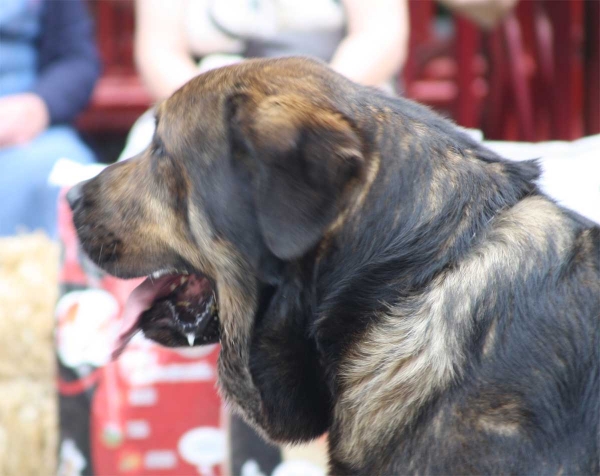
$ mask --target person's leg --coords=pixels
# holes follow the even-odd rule
[[[56,212],[59,187],[48,185],[48,175],[59,158],[66,158],[84,164],[95,162],[93,154],[79,138],[72,128],[65,126],[57,126],[49,129],[29,143],[23,146],[0,149],[0,236],[12,235],[21,230],[32,231],[41,229],[54,238],[56,234],[57,221]]]

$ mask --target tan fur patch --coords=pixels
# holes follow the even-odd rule
[[[485,356],[489,355],[493,348],[496,342],[497,325],[497,321],[493,320],[491,324],[485,339],[482,350],[483,355]]]
[[[435,436],[438,437],[442,436],[443,425],[445,416],[445,410],[439,410],[432,420],[432,425],[433,431]]]
[[[412,130],[417,138],[422,138],[426,136],[429,132],[428,128],[425,124],[417,122],[412,123]]]
[[[251,274],[243,272],[247,267],[227,243],[216,239],[211,233],[211,229],[206,218],[197,206],[191,204],[190,211],[190,222],[193,235],[197,245],[193,251],[193,255],[183,254],[194,266],[217,279],[217,288],[219,292],[219,315],[225,337],[232,341],[239,341],[242,335],[247,335],[252,322],[252,317],[255,307],[255,302],[242,302],[241,297],[251,298],[255,293],[242,292],[239,288],[239,283],[251,284]],[[241,316],[251,316],[244,320]]]
[[[371,328],[355,347],[349,350],[340,367],[342,389],[335,411],[335,419],[341,430],[340,454],[346,461],[361,461],[374,446],[384,444],[385,438],[410,422],[421,405],[459,376],[464,359],[461,350],[461,339],[470,333],[474,322],[473,312],[475,304],[494,276],[509,282],[519,274],[531,273],[541,261],[542,256],[552,252],[562,254],[572,240],[572,235],[555,205],[541,197],[531,197],[524,200],[495,219],[486,234],[470,255],[450,271],[438,277],[422,295],[390,309],[385,315],[379,317],[377,326]],[[555,251],[548,248],[552,239],[556,245]]]
[[[234,403],[234,410],[241,414],[265,439],[269,439],[264,430],[264,424],[261,420],[261,399],[250,373],[249,361],[250,339],[257,304],[255,300],[257,283],[243,261],[227,243],[217,239],[213,236],[207,219],[197,205],[191,205],[190,210],[190,223],[197,246],[193,257],[187,258],[198,268],[204,270],[217,280],[219,311],[219,318],[221,325],[221,352],[219,358],[219,388],[224,398]]]
[[[520,427],[521,412],[518,403],[513,401],[507,402],[497,407],[489,409],[480,415],[477,422],[480,428],[487,432],[499,434],[505,436],[513,436],[519,433]]]
[[[380,169],[380,159],[379,155],[375,154],[368,160],[367,170],[364,181],[354,196],[350,198],[350,203],[345,210],[341,212],[326,232],[325,235],[327,236],[336,232],[343,224],[348,217],[360,211],[363,204]]]

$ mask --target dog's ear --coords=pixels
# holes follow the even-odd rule
[[[330,109],[318,107],[306,99],[292,94],[268,97],[258,100],[242,93],[229,99],[229,121],[232,140],[245,147],[253,170],[253,190],[260,229],[266,244],[273,254],[282,259],[293,259],[301,256],[315,245],[340,211],[341,201],[351,180],[359,174],[363,164],[362,142],[348,121],[340,114]]]

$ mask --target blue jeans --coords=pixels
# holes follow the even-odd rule
[[[49,174],[56,162],[62,157],[84,164],[94,163],[94,155],[79,138],[73,129],[67,126],[56,126],[50,128],[29,143],[22,146],[0,149],[0,236],[12,235],[19,231],[44,230],[52,239],[57,237],[57,200],[61,188],[47,184]]]

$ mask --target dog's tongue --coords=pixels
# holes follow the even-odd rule
[[[122,317],[121,328],[112,357],[115,358],[122,353],[127,344],[139,329],[140,320],[141,316],[146,310],[150,309],[154,301],[168,295],[181,280],[181,275],[168,275],[158,278],[148,278],[132,291],[125,305]]]

